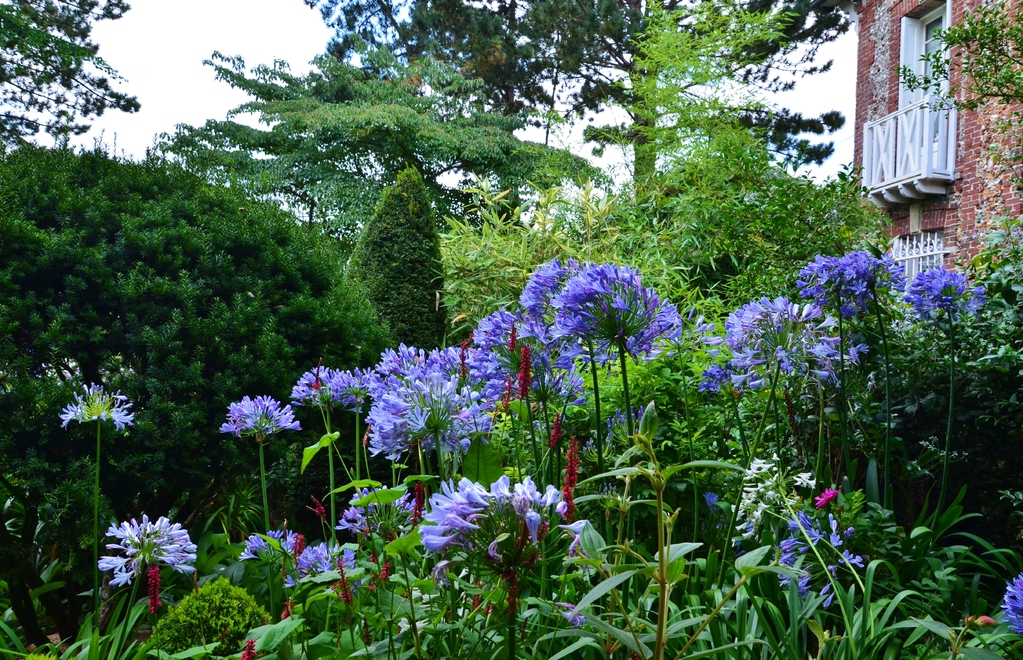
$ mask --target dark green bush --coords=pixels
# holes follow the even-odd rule
[[[394,185],[385,190],[373,218],[367,222],[352,259],[354,275],[364,283],[381,319],[387,322],[396,341],[425,348],[432,348],[442,343],[445,330],[445,314],[443,308],[438,309],[437,295],[442,287],[439,236],[428,192],[416,170],[407,168],[399,174]]]
[[[153,632],[153,647],[168,653],[177,653],[187,649],[218,642],[217,655],[229,655],[240,650],[248,631],[268,622],[268,614],[244,589],[234,586],[225,577],[205,583],[198,591],[186,597],[160,620]]]
[[[101,475],[105,523],[147,513],[154,517],[177,510],[177,519],[187,523],[236,481],[254,473],[258,464],[255,443],[218,432],[229,403],[245,395],[267,394],[286,400],[296,379],[319,361],[342,369],[371,363],[387,341],[363,292],[347,283],[342,274],[344,254],[335,241],[299,226],[294,217],[276,207],[254,202],[238,191],[212,185],[166,161],[124,162],[99,152],[81,153],[25,147],[0,156],[0,418],[0,502],[15,496],[22,519],[0,524],[0,580],[8,581],[19,619],[34,618],[25,596],[39,585],[34,563],[41,547],[64,564],[67,594],[77,593],[80,580],[91,581],[91,476],[95,451],[95,426],[74,424],[62,430],[58,416],[80,384],[94,382],[122,392],[134,403],[135,425],[124,433],[104,428]],[[297,433],[270,444],[270,463],[284,455],[284,442],[309,443]],[[71,597],[69,615],[47,614],[73,631],[77,604]],[[37,530],[36,536],[21,537],[21,529]]]

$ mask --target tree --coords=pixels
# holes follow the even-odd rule
[[[227,58],[217,53],[210,62],[220,79],[252,96],[253,100],[233,110],[226,121],[209,121],[202,127],[179,126],[174,136],[166,136],[161,149],[182,159],[185,165],[215,181],[241,186],[258,195],[286,200],[308,223],[323,222],[330,233],[354,242],[360,224],[370,216],[383,188],[393,182],[398,172],[407,167],[416,168],[439,207],[445,212],[454,212],[467,197],[458,190],[471,178],[493,178],[503,187],[523,192],[531,181],[541,186],[567,177],[596,175],[584,159],[516,137],[513,132],[524,125],[517,119],[486,112],[479,96],[478,83],[467,80],[450,66],[425,58],[404,66],[387,52],[364,52],[361,68],[325,56],[315,59],[316,70],[302,77],[291,74],[285,62],[256,67],[249,76],[241,57]],[[253,112],[268,129],[256,128],[234,121],[234,116]]]
[[[1009,110],[1007,117],[998,121],[1001,132],[1013,142],[1012,148],[996,155],[1006,165],[1013,169],[1023,161],[1023,108],[1023,61],[1020,56],[1023,51],[1023,24],[1020,20],[1019,3],[1011,5],[1003,1],[979,6],[965,15],[962,21],[939,33],[943,48],[923,57],[928,63],[929,76],[918,74],[910,67],[900,67],[900,76],[905,84],[912,89],[925,89],[938,98],[944,98],[960,109],[975,111],[990,103],[1001,104]],[[1018,170],[1013,174],[1017,187],[1023,189],[1023,175]],[[956,82],[951,80],[955,72],[962,74]]]
[[[361,42],[385,47],[407,61],[430,55],[454,63],[469,76],[483,80],[488,105],[506,114],[560,112],[581,116],[614,105],[629,105],[635,81],[648,75],[636,62],[637,47],[655,9],[681,17],[676,29],[699,34],[703,26],[684,17],[706,13],[709,6],[724,16],[742,11],[755,14],[787,17],[777,38],[748,45],[741,53],[721,53],[740,57],[746,64],[737,74],[742,81],[774,89],[790,89],[796,80],[786,73],[810,74],[827,69],[831,63],[818,66],[811,64],[820,45],[834,40],[849,27],[843,15],[804,0],[716,0],[712,2],[682,2],[646,3],[635,0],[500,0],[491,4],[457,0],[306,0],[307,4],[319,8],[326,22],[338,31],[328,51],[340,59],[349,59]],[[845,120],[835,111],[813,119],[789,111],[749,114],[748,123],[770,129],[765,134],[778,149],[788,149],[790,135],[807,132],[819,135],[837,130]],[[787,154],[804,162],[820,162],[833,151],[831,144],[803,145]],[[630,130],[642,118],[632,117],[617,133],[631,144],[642,143],[642,135]],[[593,134],[594,138],[607,138],[607,132]]]
[[[21,625],[40,643],[29,591],[39,586],[40,552],[59,561],[70,611],[64,611],[56,593],[40,599],[64,639],[75,636],[78,585],[91,582],[91,540],[91,492],[95,431],[77,424],[62,430],[58,415],[82,384],[97,383],[124,393],[134,405],[135,425],[126,433],[104,432],[101,474],[104,516],[120,520],[146,513],[154,517],[174,510],[186,522],[257,466],[255,446],[218,433],[229,403],[247,395],[287,396],[298,377],[318,361],[343,369],[370,363],[387,342],[363,293],[342,279],[344,256],[335,241],[297,227],[291,215],[234,190],[213,186],[175,165],[154,158],[141,163],[122,162],[103,154],[22,147],[0,158],[0,417],[0,500],[14,499],[0,522],[0,579],[8,584]],[[271,461],[285,449],[283,439],[269,445]]]
[[[385,189],[373,217],[366,223],[350,264],[351,273],[362,282],[381,319],[388,323],[395,341],[428,349],[442,344],[446,328],[445,311],[438,302],[442,286],[439,238],[437,225],[427,189],[417,171],[410,168],[400,172],[394,185]]]
[[[0,143],[13,143],[44,130],[53,135],[80,134],[88,129],[88,124],[76,123],[79,119],[101,115],[108,108],[129,112],[136,112],[140,106],[136,98],[112,89],[111,82],[119,77],[97,54],[99,47],[89,40],[93,20],[119,19],[130,8],[125,0],[15,0],[0,5]]]

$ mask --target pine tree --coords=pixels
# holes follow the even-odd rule
[[[430,349],[442,342],[446,325],[444,309],[440,306],[438,295],[442,287],[439,236],[435,217],[426,187],[416,169],[408,168],[399,173],[394,185],[385,189],[374,215],[367,223],[352,258],[352,271],[363,283],[381,319],[389,324],[393,338],[398,342]]]

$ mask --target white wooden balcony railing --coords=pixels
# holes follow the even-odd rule
[[[863,179],[871,200],[882,207],[915,202],[930,196],[946,194],[955,176],[956,113],[954,108],[944,109],[931,99],[926,99],[864,125]]]

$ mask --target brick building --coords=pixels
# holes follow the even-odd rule
[[[863,182],[872,201],[886,209],[892,221],[893,257],[906,263],[909,274],[944,262],[947,268],[977,252],[979,238],[992,219],[1021,214],[1021,200],[1003,167],[990,156],[990,147],[998,142],[997,121],[1009,117],[1006,108],[991,102],[977,111],[950,110],[921,91],[908,90],[899,80],[898,67],[907,65],[920,74],[928,73],[920,57],[941,47],[934,32],[955,23],[984,0],[818,0],[819,5],[836,7],[849,15],[858,34],[855,127],[855,165],[863,167]],[[952,83],[960,73],[954,70]]]

